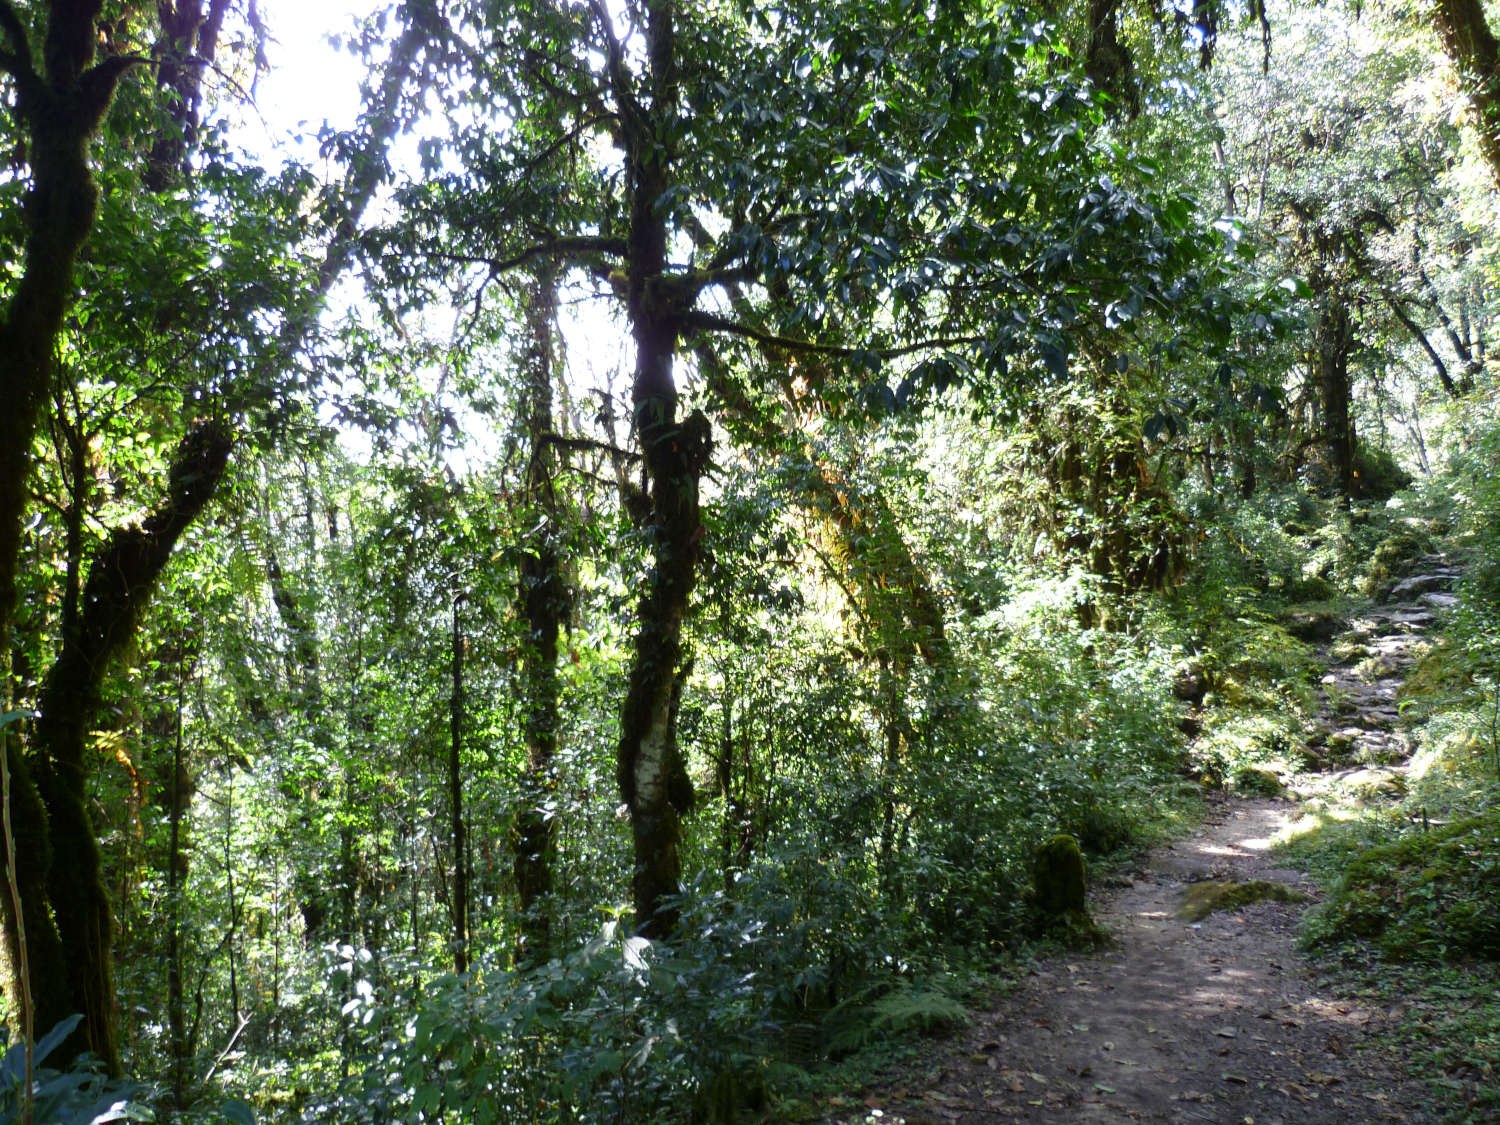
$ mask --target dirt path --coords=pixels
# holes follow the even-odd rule
[[[1164,1122],[1173,1125],[1322,1125],[1431,1120],[1421,1088],[1402,1078],[1399,1060],[1382,1056],[1371,1036],[1396,1015],[1342,999],[1301,959],[1293,944],[1303,904],[1263,902],[1189,922],[1178,915],[1187,886],[1208,879],[1276,881],[1316,898],[1316,886],[1269,854],[1271,839],[1301,808],[1296,800],[1247,799],[1223,803],[1195,835],[1145,856],[1139,869],[1093,895],[1094,916],[1116,935],[1117,946],[1097,956],[1077,955],[1045,963],[994,1011],[983,1016],[924,1073],[908,1075],[828,1118],[829,1122],[981,1125],[1003,1122]],[[1423,582],[1398,592],[1401,602],[1357,614],[1346,629],[1325,641],[1332,666],[1324,682],[1325,772],[1300,779],[1298,797],[1361,793],[1366,801],[1389,799],[1399,788],[1408,747],[1398,723],[1394,695],[1437,611],[1447,605],[1445,560],[1433,559]]]

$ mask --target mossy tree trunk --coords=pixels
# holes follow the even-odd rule
[[[102,0],[55,0],[47,6],[40,58],[12,0],[0,0],[0,73],[8,76],[16,117],[25,130],[30,182],[23,208],[24,248],[21,270],[0,311],[0,529],[0,660],[8,664],[12,641],[23,530],[29,498],[33,440],[53,377],[56,347],[73,293],[75,260],[93,229],[99,194],[90,167],[89,149],[123,73],[138,60],[122,56],[95,61]],[[100,626],[110,607],[88,601],[82,615],[85,628],[73,644],[72,661],[49,674],[34,754],[24,755],[16,737],[7,740],[21,917],[5,902],[5,987],[11,1007],[38,1035],[75,1010],[90,1017],[55,1059],[61,1061],[90,1044],[114,1067],[112,1000],[108,970],[108,905],[98,884],[97,851],[82,800],[82,717],[58,710],[90,697],[87,683],[103,673],[77,663],[90,626]],[[103,571],[117,551],[121,562],[132,561],[131,542],[117,536],[96,562],[95,598],[105,598],[124,578]],[[18,978],[22,922],[28,949],[32,1011],[26,1012]],[[54,918],[57,890],[83,895],[61,902],[62,912]],[[50,758],[54,743],[62,759]]]
[[[1345,276],[1346,236],[1316,231],[1312,237],[1319,255],[1308,281],[1318,299],[1318,317],[1309,351],[1310,380],[1316,399],[1321,435],[1340,496],[1347,507],[1359,488],[1355,470],[1356,437],[1352,412],[1352,386],[1349,363],[1356,344],[1354,327],[1349,310],[1355,299]]]
[[[549,805],[555,790],[553,771],[559,721],[560,686],[557,671],[559,636],[569,603],[554,483],[555,460],[551,440],[555,427],[553,407],[554,327],[556,316],[556,269],[549,265],[539,269],[526,310],[528,344],[523,373],[523,407],[530,451],[525,488],[535,530],[519,561],[518,602],[525,633],[521,650],[524,742],[526,751],[526,791],[513,834],[513,870],[521,910],[520,961],[534,964],[546,960],[552,946],[549,898],[553,887],[554,811]]]
[[[1433,7],[1434,22],[1445,50],[1459,72],[1462,88],[1474,111],[1476,132],[1480,150],[1496,181],[1500,184],[1500,43],[1489,25],[1482,0],[1437,0]]]
[[[160,26],[152,54],[159,86],[165,93],[169,123],[158,132],[148,156],[143,181],[148,190],[161,191],[173,185],[196,141],[200,123],[202,75],[214,58],[219,37],[232,0],[209,0],[206,8],[202,0],[158,0]]]
[[[469,898],[462,754],[465,719],[464,657],[466,640],[462,630],[461,611],[465,596],[460,592],[454,596],[452,608],[450,726],[448,773],[450,826],[453,869],[451,910],[453,971],[460,975],[467,971],[469,964]]]
[[[679,97],[674,4],[669,0],[644,3],[645,68],[638,84],[627,71],[625,52],[602,0],[590,2],[607,42],[611,94],[620,120],[616,137],[627,172],[627,223],[624,298],[636,355],[631,391],[634,423],[642,454],[652,566],[640,601],[617,755],[617,780],[630,817],[634,858],[633,893],[637,927],[646,937],[669,937],[677,925],[677,911],[666,901],[680,891],[680,819],[692,808],[694,793],[677,740],[676,711],[691,663],[685,659],[683,631],[697,574],[703,528],[699,516],[699,482],[711,452],[711,427],[701,412],[680,419],[674,364],[684,317],[697,293],[668,279],[668,218],[660,203],[671,186]]]
[[[182,534],[210,501],[226,469],[233,442],[230,430],[216,423],[204,423],[191,430],[173,456],[165,501],[140,525],[115,529],[92,560],[76,625],[64,635],[61,652],[44,680],[32,740],[37,786],[46,810],[50,862],[46,871],[46,899],[51,909],[66,971],[64,996],[39,979],[33,962],[33,991],[40,986],[51,1003],[62,1001],[63,1009],[45,1010],[37,1000],[37,1027],[48,1026],[76,1011],[86,1018],[62,1049],[64,1061],[83,1050],[95,1052],[111,1071],[118,1071],[111,951],[114,924],[109,896],[101,880],[100,852],[88,811],[87,736],[100,707],[102,679],[131,638],[152,591]]]

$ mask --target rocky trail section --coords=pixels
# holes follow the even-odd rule
[[[1260,798],[1225,802],[1195,835],[1145,856],[1139,869],[1096,891],[1092,909],[1117,942],[1099,956],[1071,955],[1043,964],[995,1010],[979,1018],[935,1063],[830,1112],[828,1123],[889,1122],[907,1125],[991,1125],[1002,1122],[1159,1122],[1171,1125],[1300,1125],[1431,1120],[1422,1089],[1402,1077],[1398,1061],[1382,1055],[1372,1035],[1402,1015],[1340,998],[1300,957],[1293,942],[1304,904],[1265,900],[1189,922],[1181,913],[1189,888],[1209,880],[1272,881],[1315,900],[1318,889],[1298,872],[1282,868],[1269,850],[1273,837],[1302,811],[1297,801]],[[1333,794],[1369,801],[1388,800],[1403,791],[1410,744],[1400,722],[1397,693],[1438,613],[1451,604],[1455,568],[1442,556],[1429,556],[1416,575],[1397,584],[1387,601],[1334,624],[1314,639],[1328,663],[1319,736],[1310,740],[1308,773],[1292,789],[1302,800]]]
[[[1414,748],[1399,719],[1398,692],[1408,673],[1427,648],[1427,634],[1437,615],[1455,604],[1458,597],[1451,591],[1460,571],[1445,555],[1426,555],[1416,560],[1416,572],[1393,585],[1386,604],[1370,606],[1352,616],[1341,631],[1324,642],[1314,638],[1320,657],[1330,668],[1322,680],[1323,702],[1319,733],[1309,740],[1311,772],[1293,788],[1296,795],[1305,800],[1341,796],[1359,803],[1399,797],[1405,793],[1408,762]]]

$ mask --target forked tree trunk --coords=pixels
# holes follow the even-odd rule
[[[111,952],[114,923],[108,894],[101,880],[100,852],[87,809],[86,737],[101,702],[102,679],[132,636],[153,589],[181,535],[210,501],[226,468],[234,440],[228,430],[215,422],[193,428],[178,448],[169,472],[167,499],[139,526],[115,529],[93,560],[84,590],[82,614],[43,683],[32,742],[38,792],[46,808],[50,864],[46,870],[46,900],[50,903],[65,967],[65,1010],[46,1011],[37,1001],[37,1026],[49,1026],[69,1014],[81,1011],[85,1020],[60,1049],[63,1063],[85,1050],[94,1052],[111,1072],[118,1072]],[[40,986],[53,1003],[58,999],[54,982],[40,981],[33,957],[33,993]]]
[[[53,368],[53,358],[66,311],[73,298],[73,265],[93,226],[99,196],[89,165],[89,146],[128,61],[114,57],[94,66],[97,19],[103,0],[51,4],[42,58],[37,60],[15,9],[6,4],[0,15],[0,72],[8,75],[15,93],[14,112],[27,133],[30,186],[24,201],[25,249],[22,271],[0,313],[0,560],[0,680],[8,684],[23,528],[29,495],[33,440]],[[51,771],[43,761],[34,773],[13,730],[8,732],[4,749],[10,769],[16,876],[21,902],[19,919],[9,895],[2,896],[5,931],[1,969],[11,1012],[21,1013],[20,1024],[41,1035],[74,1010],[69,1004],[70,963],[48,905],[48,879],[54,859],[41,789]],[[30,992],[21,986],[21,932],[27,943]]]

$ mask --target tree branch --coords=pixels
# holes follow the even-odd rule
[[[764,346],[798,353],[850,358],[861,356],[873,356],[883,360],[898,358],[930,349],[945,348],[982,342],[986,338],[979,334],[934,338],[894,347],[874,348],[827,344],[781,336],[707,312],[691,310],[683,315],[682,324],[685,329],[726,333],[749,339]]]
[[[1414,337],[1429,357],[1435,368],[1443,388],[1450,397],[1457,398],[1458,392],[1444,362],[1424,333],[1402,306],[1400,301],[1390,292],[1382,291],[1384,298],[1398,320]]]
[[[20,82],[33,82],[38,79],[29,41],[23,26],[11,0],[0,0],[0,30],[11,45],[11,51],[0,52],[0,68],[16,77]]]
[[[586,255],[599,253],[621,256],[627,252],[626,239],[600,236],[564,236],[546,240],[526,248],[507,258],[496,258],[484,255],[437,251],[430,251],[425,256],[436,259],[487,266],[495,273],[507,272],[540,257],[556,254],[580,259]]]
[[[612,89],[623,120],[634,131],[638,129],[644,118],[644,110],[635,96],[630,84],[629,75],[625,67],[623,46],[615,30],[612,18],[603,0],[589,0],[589,7],[595,16],[606,44],[608,72]]]
[[[544,443],[573,451],[591,451],[608,453],[612,458],[621,458],[638,461],[641,455],[610,443],[581,437],[571,437],[550,431],[539,436]]]

